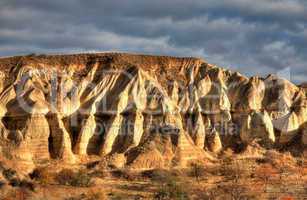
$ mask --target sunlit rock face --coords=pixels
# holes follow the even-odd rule
[[[34,163],[40,160],[59,159],[67,163],[76,163],[86,156],[96,156],[100,157],[120,155],[120,165],[135,168],[149,168],[175,166],[184,166],[193,160],[211,159],[237,142],[248,144],[254,141],[260,141],[265,147],[277,145],[287,145],[297,138],[302,138],[302,142],[306,145],[307,102],[305,90],[284,79],[271,75],[266,78],[256,77],[247,78],[239,73],[214,66],[201,59],[193,58],[178,58],[162,56],[152,56],[111,53],[104,54],[83,54],[77,55],[16,57],[0,59],[0,70],[2,79],[0,83],[0,114],[1,118],[0,129],[1,145],[15,144],[12,153],[17,157]]]
[[[268,144],[273,144],[275,141],[274,128],[271,120],[267,112],[265,111],[263,112],[252,112],[251,114],[243,116],[242,121],[241,120],[242,124],[240,131],[240,136],[242,141],[246,143],[248,143],[254,140],[255,139],[260,139],[264,142]]]

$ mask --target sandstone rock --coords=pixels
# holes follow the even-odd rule
[[[163,129],[157,128],[152,130],[139,146],[135,148],[130,150],[126,153],[127,157],[127,164],[132,168],[150,169],[151,168],[163,168],[171,165],[171,163],[174,157],[173,147],[174,145],[170,138],[171,136],[164,133],[160,132]]]
[[[193,138],[195,145],[201,148],[204,148],[206,136],[205,130],[206,132],[206,128],[204,124],[202,115],[199,113],[198,112],[197,117],[196,124],[194,126],[192,138]]]
[[[277,119],[286,115],[289,114],[291,106],[295,103],[293,101],[298,91],[299,93],[299,88],[293,84],[286,80],[273,75],[269,75],[264,81],[266,89],[265,92],[265,96],[263,101],[264,107],[269,113],[271,113],[273,119]]]
[[[2,140],[6,140],[8,137],[9,132],[8,131],[2,122],[0,120],[0,139]]]
[[[294,110],[297,116],[299,125],[303,125],[307,120],[307,99],[303,98],[305,99],[299,99],[298,98],[297,103],[298,104],[294,105]]]
[[[237,93],[234,95],[236,95],[232,103],[234,107],[234,110],[243,112],[253,110],[260,110],[262,107],[262,105],[265,93],[265,85],[263,81],[258,77],[251,77],[248,82],[243,84],[238,88],[236,88],[237,84],[241,84],[236,82],[231,83],[234,84],[234,91],[231,91]]]
[[[112,117],[107,128],[106,132],[104,136],[104,144],[103,144],[101,149],[100,152],[101,155],[105,155],[111,153],[113,145],[116,139],[120,133],[122,124],[123,118],[120,114],[117,115]]]
[[[25,127],[22,132],[23,137],[23,141],[22,142],[26,144],[27,148],[27,151],[31,152],[33,156],[33,160],[34,159],[40,160],[49,159],[50,155],[49,154],[48,143],[48,139],[50,134],[49,125],[47,120],[44,116],[36,115],[34,116],[30,116],[27,120],[26,118]]]
[[[161,168],[165,167],[164,160],[163,156],[161,154],[158,150],[154,148],[155,149],[150,149],[150,150],[141,154],[129,164],[129,167],[133,169],[146,169]]]
[[[279,143],[281,144],[285,144],[289,142],[293,139],[296,134],[297,136],[300,126],[297,116],[295,112],[292,112],[290,113],[284,117],[274,121],[274,127],[280,131]]]
[[[265,111],[263,112],[254,112],[250,115],[247,115],[243,116],[241,129],[240,130],[240,136],[243,142],[248,143],[249,143],[255,139],[260,139],[267,144],[272,144],[275,142],[275,138],[274,129],[272,122],[267,112]]]
[[[119,137],[120,137],[121,141],[119,145],[121,145],[122,146],[121,151],[124,152],[131,148],[138,146],[141,141],[142,136],[143,138],[144,129],[143,131],[144,122],[144,118],[142,114],[140,112],[136,111],[136,113],[124,116],[124,119],[121,128],[121,133]]]
[[[90,115],[85,121],[78,136],[78,138],[76,144],[74,148],[74,152],[79,155],[87,155],[89,146],[90,140],[93,136],[95,133],[96,128],[96,124],[95,117],[92,115]]]
[[[61,116],[58,114],[54,114],[50,116],[49,117],[49,121],[51,132],[51,134],[52,144],[50,145],[52,149],[51,150],[51,155],[52,153],[55,158],[58,158],[67,163],[74,163],[76,159],[72,152],[71,139],[71,138],[64,125]]]
[[[222,148],[222,143],[218,132],[214,129],[213,129],[211,134],[208,140],[208,142],[209,150],[213,152],[214,153],[218,153],[222,150],[223,146]]]
[[[248,78],[239,73],[213,66],[200,59],[192,58],[176,58],[161,56],[146,56],[111,53],[103,54],[87,54],[38,57],[31,59],[24,58],[23,64],[19,64],[19,58],[0,58],[1,72],[6,79],[0,83],[0,115],[2,120],[0,124],[0,141],[17,144],[12,154],[29,162],[46,159],[60,159],[64,162],[75,163],[78,157],[86,159],[90,155],[105,156],[120,155],[119,166],[128,165],[133,168],[146,168],[178,166],[185,166],[189,161],[209,158],[206,149],[218,154],[229,146],[229,141],[224,138],[224,134],[229,134],[226,125],[231,124],[239,128],[240,138],[230,142],[243,142],[248,144],[259,140],[269,145],[276,143],[284,146],[297,136],[307,120],[307,106],[306,93],[300,88],[284,79],[271,75],[264,79],[257,77]],[[220,133],[213,129],[212,138],[206,131],[209,121],[211,127],[221,126]],[[305,145],[306,136],[304,132],[302,141]],[[55,67],[49,63],[56,63]]]

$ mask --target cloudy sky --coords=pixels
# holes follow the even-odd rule
[[[265,75],[271,73],[282,74],[297,83],[307,81],[307,4],[305,0],[157,0],[150,1],[140,0],[54,0],[50,1],[30,0],[0,0],[0,56],[7,56],[34,53],[64,53],[106,51],[119,51],[182,56],[192,56],[201,57],[214,64],[240,71],[247,75]]]

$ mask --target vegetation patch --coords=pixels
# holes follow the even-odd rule
[[[56,177],[57,182],[62,185],[66,185],[78,187],[90,187],[92,184],[91,180],[91,176],[86,173],[86,172],[82,170],[75,172],[73,170],[69,169],[64,169],[58,173]]]
[[[30,178],[33,180],[35,180],[41,183],[42,184],[50,184],[54,182],[54,180],[55,174],[51,172],[49,172],[51,171],[47,169],[49,168],[36,168],[33,172],[29,174]]]
[[[154,199],[163,200],[173,199],[176,200],[181,200],[190,199],[187,191],[187,187],[180,184],[177,180],[169,179],[168,181],[161,185],[156,193],[155,192]]]

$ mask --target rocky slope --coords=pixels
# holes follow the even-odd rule
[[[0,140],[2,155],[8,158],[31,165],[51,159],[60,159],[64,163],[77,163],[84,158],[91,156],[108,157],[118,165],[139,169],[175,166],[184,166],[192,160],[212,159],[227,148],[231,148],[235,151],[243,151],[247,144],[257,141],[265,148],[285,148],[291,146],[302,152],[307,146],[307,108],[306,91],[286,80],[270,75],[266,78],[256,77],[248,78],[237,72],[232,72],[209,64],[204,60],[193,58],[181,58],[110,53],[100,54],[63,55],[47,56],[43,55],[6,58],[0,59],[1,80],[0,85]]]

